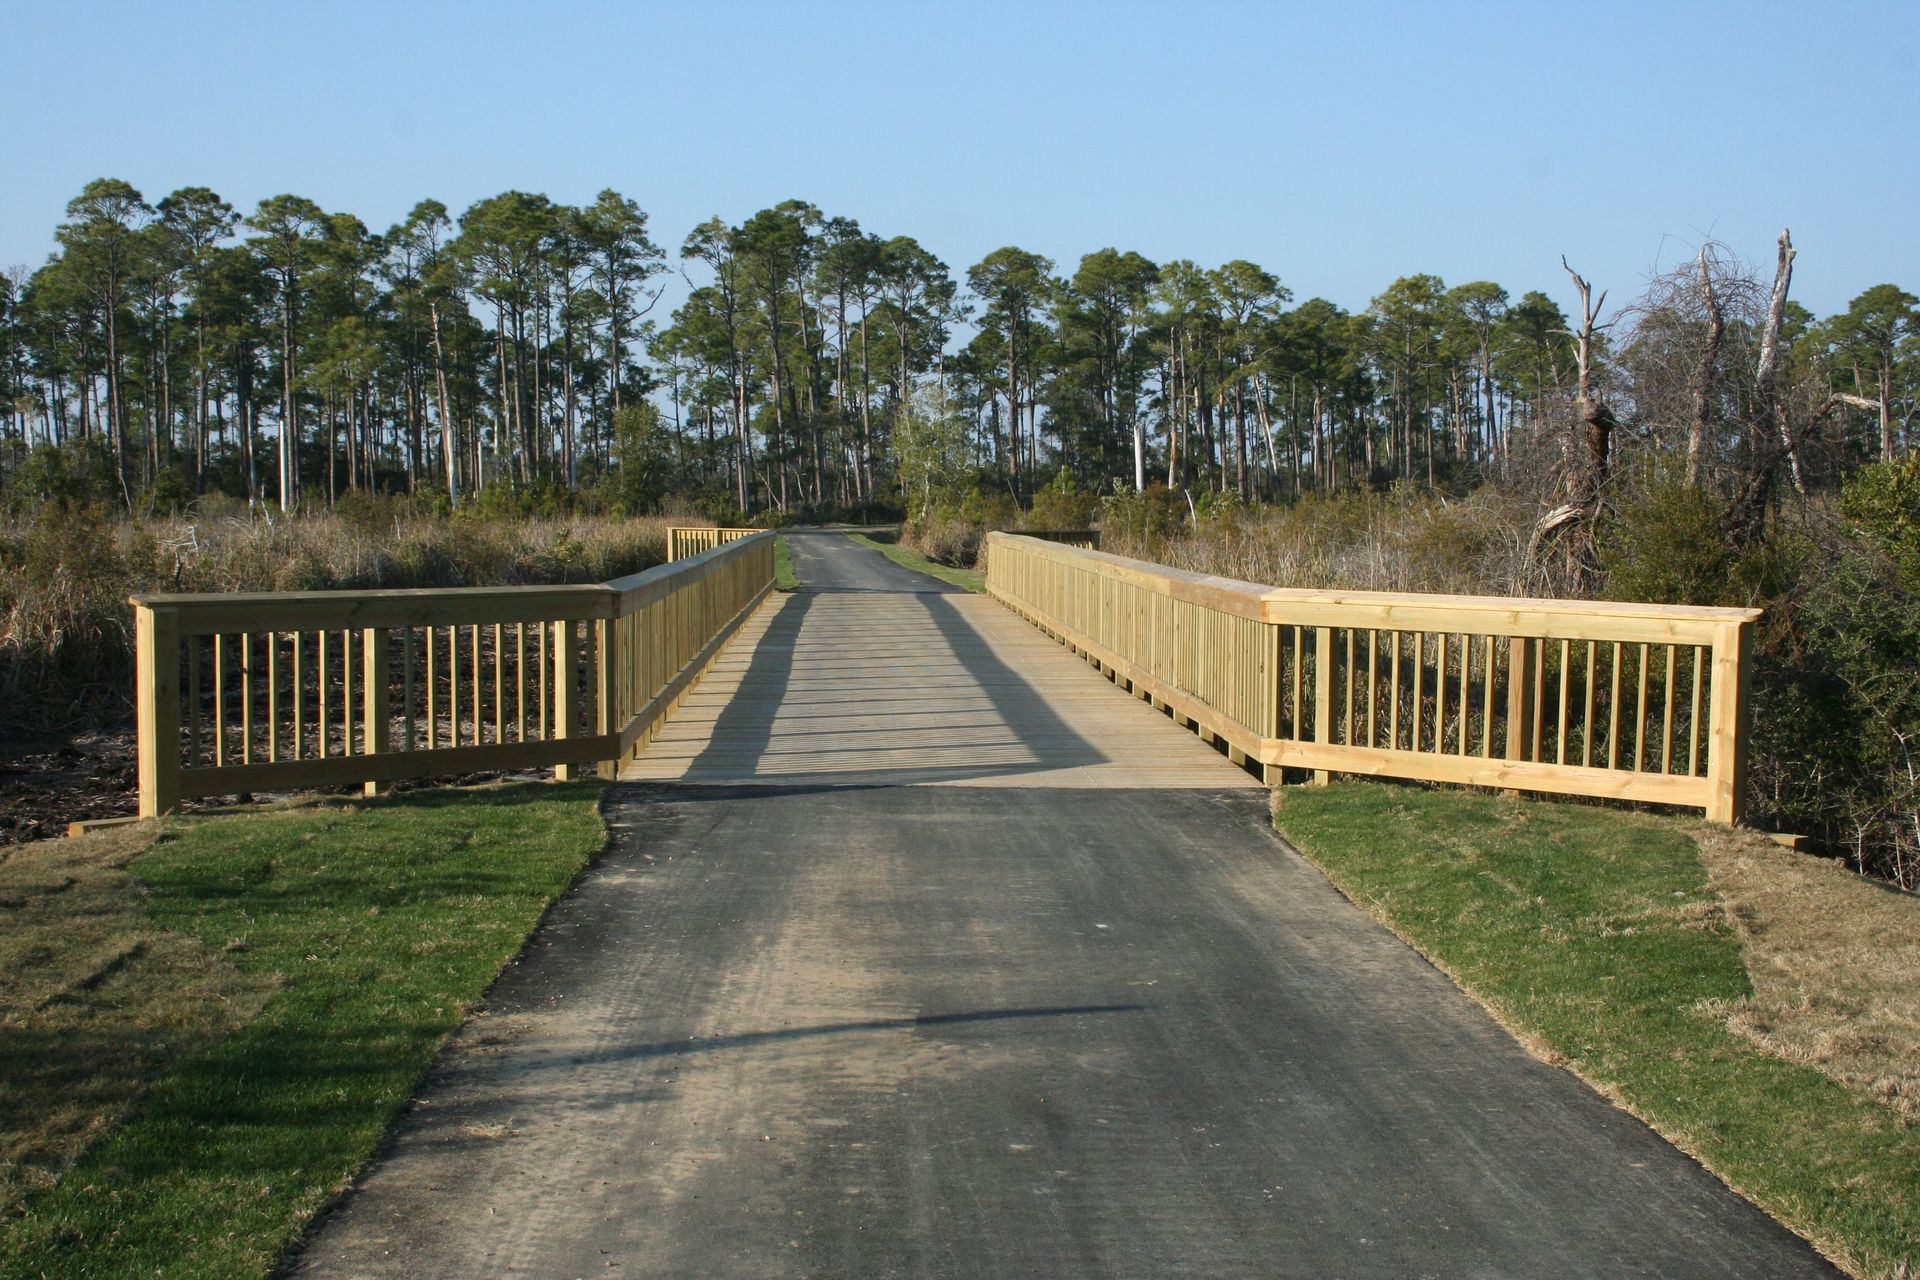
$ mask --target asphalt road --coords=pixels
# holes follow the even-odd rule
[[[608,793],[613,846],[554,913],[438,1067],[378,1160],[312,1238],[294,1270],[302,1276],[886,1276],[1766,1277],[1835,1275],[1810,1249],[1573,1077],[1531,1058],[1444,977],[1351,905],[1270,832],[1260,791],[624,785]],[[834,548],[796,558],[827,589],[873,589],[901,571],[863,556],[845,576]]]

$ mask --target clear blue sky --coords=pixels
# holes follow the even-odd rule
[[[913,234],[958,272],[1000,244],[1018,244],[1070,265],[1103,245],[1212,264],[1244,256],[1276,272],[1296,293],[1359,308],[1396,276],[1421,270],[1569,297],[1559,254],[1622,300],[1709,235],[1767,264],[1782,225],[1801,248],[1794,296],[1822,314],[1884,279],[1920,291],[1920,3],[1621,4],[834,3],[653,5],[638,3],[102,3],[13,0],[0,20],[11,88],[0,124],[0,265],[42,262],[66,201],[94,176],[125,177],[153,200],[182,185],[209,185],[240,207],[291,190],[384,229],[429,195],[453,209],[514,186],[579,203],[608,185],[640,201],[669,249],[705,216],[740,218],[794,196],[883,234]]]

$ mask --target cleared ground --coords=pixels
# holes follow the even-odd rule
[[[630,784],[609,795],[613,848],[554,914],[444,1061],[362,1184],[310,1240],[298,1273],[319,1276],[1096,1276],[1758,1276],[1832,1275],[1812,1251],[1577,1080],[1530,1057],[1446,979],[1354,907],[1269,831],[1264,791],[1069,658],[1073,674],[1131,724],[1088,729],[1093,710],[1023,719],[1022,704],[1056,706],[1050,664],[1006,653],[969,614],[919,607],[905,642],[873,610],[801,639],[870,587],[795,537],[800,576],[817,589],[790,633],[762,630],[738,648],[741,675],[777,687],[729,743],[715,714],[708,762],[687,755],[678,777],[725,772],[709,785]],[[941,694],[979,709],[981,741],[941,760],[908,690],[864,766],[824,767],[838,748],[786,727],[809,690],[855,691],[932,652],[942,638],[953,667]],[[1203,786],[1087,785],[1087,774],[1126,758],[1227,771]]]

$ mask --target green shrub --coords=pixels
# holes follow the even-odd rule
[[[1020,524],[1023,528],[1048,531],[1085,530],[1092,527],[1094,515],[1100,504],[1098,495],[1080,491],[1070,470],[1063,466],[1049,485],[1035,493],[1030,510]]]
[[[1615,515],[1600,528],[1596,539],[1606,583],[1604,594],[1614,599],[1652,603],[1708,605],[1729,603],[1734,556],[1721,533],[1723,507],[1717,497],[1676,477],[1661,476],[1650,479],[1616,509]]]

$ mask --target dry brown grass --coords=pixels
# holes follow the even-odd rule
[[[1525,549],[1536,511],[1525,495],[1487,486],[1460,500],[1433,494],[1353,494],[1309,498],[1287,507],[1231,508],[1193,524],[1180,518],[1167,533],[1133,531],[1111,518],[1102,527],[1102,550],[1195,571],[1288,588],[1410,591],[1502,595],[1537,593],[1547,585],[1529,580]]]
[[[246,1022],[263,1003],[269,987],[189,937],[157,929],[143,914],[138,884],[123,868],[159,836],[152,823],[13,847],[0,860],[0,1083],[0,1215],[29,1193],[50,1186],[88,1144],[113,1126],[140,1091],[175,1057]]]
[[[1731,1028],[1777,1057],[1810,1066],[1916,1120],[1920,1120],[1920,897],[1854,874],[1840,864],[1799,854],[1751,832],[1702,827],[1695,834],[1713,887],[1723,896],[1742,936],[1744,958],[1755,993],[1749,998],[1716,1010]]]
[[[187,517],[141,522],[49,515],[34,523],[0,527],[0,733],[66,727],[124,712],[131,697],[131,612],[126,597],[135,592],[301,591],[596,582],[630,574],[664,562],[667,519],[410,517],[385,507],[371,506],[344,514],[278,518],[245,516]]]

